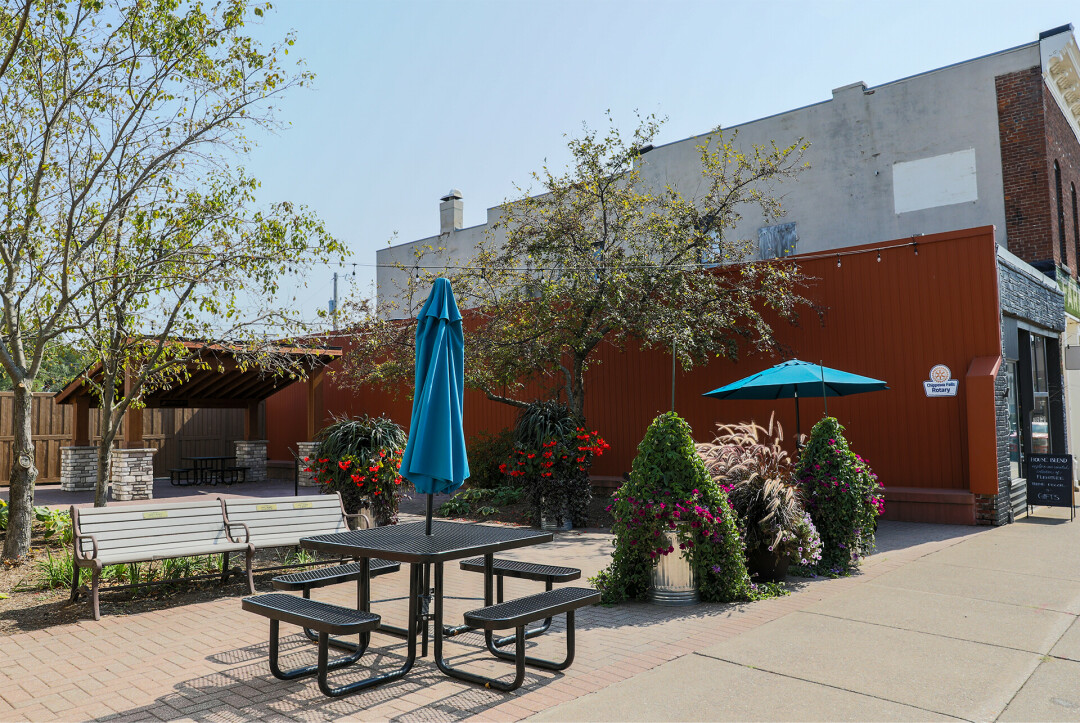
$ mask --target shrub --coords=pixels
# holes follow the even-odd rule
[[[851,451],[842,433],[844,429],[835,418],[827,417],[815,424],[808,443],[802,452],[795,474],[806,500],[807,510],[821,537],[823,548],[821,560],[810,569],[817,574],[837,575],[845,574],[858,565],[860,558],[873,552],[876,520],[883,510],[883,489],[865,460]]]
[[[470,471],[468,482],[469,488],[492,489],[498,488],[506,484],[507,478],[500,468],[514,448],[514,429],[507,428],[496,433],[481,431],[468,442],[468,452]]]
[[[318,446],[314,458],[304,458],[309,467],[304,471],[315,471],[315,481],[324,485],[327,492],[340,492],[347,512],[355,515],[363,506],[370,506],[376,525],[396,524],[400,500],[408,487],[399,473],[402,453],[407,440],[405,430],[386,417],[372,418],[366,415],[357,418],[338,417],[317,435]]]
[[[442,517],[450,517],[474,514],[484,517],[498,513],[500,508],[520,502],[524,491],[517,487],[503,486],[493,489],[469,488],[459,492],[440,506],[436,513]]]
[[[575,526],[587,525],[592,494],[588,473],[593,458],[610,448],[597,431],[589,432],[565,404],[550,402],[534,402],[524,410],[516,426],[514,447],[499,469],[512,483],[519,483],[524,487],[528,501],[540,516],[561,525],[567,512]]]
[[[674,412],[661,414],[652,422],[639,446],[629,478],[613,497],[612,511],[614,519],[615,548],[611,565],[592,579],[608,603],[645,598],[650,584],[650,574],[659,556],[674,553],[675,549],[664,540],[662,533],[667,530],[676,530],[681,550],[687,550],[703,600],[724,602],[749,599],[753,593],[745,564],[742,540],[726,494],[709,476],[702,460],[696,452],[689,425]]]
[[[783,434],[779,424],[771,419],[767,429],[753,423],[733,425],[718,425],[718,433],[713,442],[696,446],[714,480],[726,491],[739,518],[748,554],[766,550],[788,558],[797,564],[807,565],[816,563],[821,557],[821,540],[803,505],[800,492],[795,483],[792,461],[782,446]]]

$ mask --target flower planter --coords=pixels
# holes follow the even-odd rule
[[[782,556],[763,547],[760,547],[747,554],[747,568],[753,582],[781,582],[786,578],[790,562],[790,556]]]
[[[561,515],[562,523],[558,524],[555,518],[549,518],[541,512],[541,529],[545,531],[558,531],[563,532],[572,530],[572,521],[568,507],[564,507]]]
[[[668,530],[663,533],[669,546],[675,548],[673,552],[659,558],[651,573],[651,583],[649,591],[649,601],[657,605],[672,606],[681,606],[697,604],[700,600],[694,570],[685,550],[680,550],[677,531]]]

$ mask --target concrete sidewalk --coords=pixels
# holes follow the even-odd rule
[[[913,557],[899,566],[888,565],[889,552],[870,557],[859,577],[851,578],[843,592],[820,600],[803,597],[796,611],[713,645],[707,645],[634,677],[538,714],[534,720],[1004,720],[1080,720],[1080,523],[1068,523],[1068,511],[1038,507],[1035,515],[1001,528],[980,531],[957,543]]]

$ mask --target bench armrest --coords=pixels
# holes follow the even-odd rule
[[[98,554],[98,544],[95,536],[91,534],[73,533],[72,539],[73,541],[74,556],[76,560],[88,561],[97,558]],[[92,547],[92,553],[87,557],[82,548],[82,540],[90,540]]]
[[[369,529],[374,527],[373,520],[370,515],[370,514],[365,511],[358,513],[342,513],[346,520],[353,519],[357,520],[357,529]]]
[[[243,528],[245,538],[242,542],[246,543],[250,543],[250,531],[247,525],[242,522],[236,522],[226,521],[226,528],[227,535],[232,542],[241,542],[241,541],[235,538],[232,532],[233,526]]]

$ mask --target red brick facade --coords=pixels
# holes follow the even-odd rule
[[[1051,233],[1051,216],[1047,193],[1050,181],[1047,172],[1043,93],[1041,67],[1036,67],[1000,76],[995,79],[997,98],[1007,240],[1010,251],[1029,263],[1056,258]]]
[[[1047,168],[1049,188],[1051,235],[1056,248],[1060,242],[1054,165],[1055,161],[1060,165],[1062,196],[1061,200],[1067,263],[1075,278],[1078,268],[1077,229],[1073,219],[1072,189],[1077,188],[1080,193],[1080,144],[1068,121],[1050,92],[1043,88],[1043,115],[1046,124]]]
[[[995,79],[1001,152],[1007,239],[1010,251],[1029,263],[1051,262],[1068,266],[1075,277],[1080,253],[1073,213],[1072,190],[1080,187],[1080,144],[1053,97],[1044,86],[1040,67],[1035,67],[1000,76]],[[1062,257],[1055,170],[1055,161],[1060,168],[1062,213],[1065,233],[1065,253]]]

